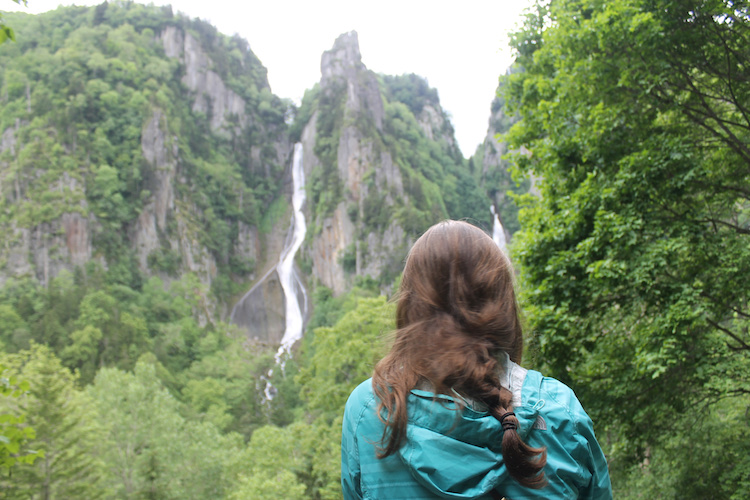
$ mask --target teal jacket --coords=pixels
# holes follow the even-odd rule
[[[408,422],[406,439],[399,452],[383,459],[375,458],[376,446],[382,438],[383,426],[376,414],[378,400],[373,391],[371,379],[364,382],[353,391],[346,404],[342,434],[342,486],[345,499],[425,499],[444,498],[467,499],[491,499],[492,489],[511,500],[534,499],[612,499],[610,480],[606,460],[594,434],[592,423],[571,389],[554,379],[544,377],[538,372],[524,369],[506,358],[502,385],[512,391],[514,411],[520,423],[519,434],[531,447],[546,447],[547,464],[544,470],[548,483],[543,489],[535,490],[523,487],[511,478],[503,462],[501,450],[502,427],[497,419],[466,401],[464,409],[456,413],[456,398],[421,390],[412,390],[408,400]]]

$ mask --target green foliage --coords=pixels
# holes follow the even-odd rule
[[[100,366],[117,366],[123,369],[132,369],[137,359],[146,352],[153,351],[161,362],[172,372],[184,371],[195,359],[199,338],[204,334],[192,315],[201,309],[202,293],[199,284],[190,274],[175,282],[167,289],[159,278],[153,277],[146,282],[139,292],[122,285],[106,283],[106,275],[92,265],[87,276],[63,272],[54,279],[46,289],[30,281],[7,282],[0,300],[0,339],[6,350],[12,352],[28,348],[30,340],[48,345],[68,368],[78,370],[82,384],[90,383]]]
[[[44,453],[27,448],[27,443],[35,438],[35,432],[33,428],[25,424],[26,416],[9,402],[10,398],[16,399],[24,396],[29,388],[28,382],[24,380],[19,382],[16,377],[8,375],[7,370],[4,366],[0,364],[0,396],[3,400],[0,406],[3,410],[0,414],[0,471],[6,472],[17,463],[33,464],[36,459]]]
[[[295,111],[294,121],[290,127],[289,132],[291,142],[295,143],[300,141],[302,132],[304,128],[308,123],[312,116],[320,99],[320,88],[319,84],[315,84],[312,88],[306,90],[299,109]]]
[[[312,427],[301,423],[296,423],[284,428],[269,426],[260,428],[254,433],[246,451],[241,455],[240,464],[251,464],[248,470],[241,466],[236,488],[229,496],[230,499],[267,499],[284,498],[297,499],[310,498],[306,494],[306,486],[298,479],[308,475],[311,465],[309,455]]]
[[[159,382],[154,364],[139,361],[133,374],[110,368],[100,370],[93,385],[87,391],[97,403],[98,418],[107,423],[108,431],[103,457],[111,469],[106,481],[117,498],[221,498],[225,487],[222,475],[227,458],[237,452],[241,441],[237,435],[224,435],[210,422],[190,422],[180,415],[179,404]]]
[[[278,400],[266,402],[264,394],[266,374],[274,367],[273,349],[256,344],[250,346],[242,333],[228,329],[218,328],[211,332],[206,332],[205,336],[198,342],[196,360],[184,374],[185,385],[182,391],[183,398],[190,404],[192,415],[199,420],[211,422],[221,429],[235,431],[249,437],[257,427],[272,422],[277,418],[279,423],[284,423],[290,418],[283,414],[288,410],[284,406],[287,402],[283,396]],[[271,381],[283,380],[283,374],[277,374]],[[278,410],[279,415],[273,415]]]
[[[289,205],[284,196],[278,196],[272,203],[264,215],[260,223],[259,230],[262,234],[269,234],[272,230],[273,227],[280,219],[282,217],[289,212]]]
[[[236,489],[232,491],[228,498],[232,500],[274,500],[280,498],[284,498],[292,500],[302,500],[308,498],[305,494],[305,486],[299,483],[293,473],[286,469],[280,468],[276,469],[252,469],[248,475],[242,475],[239,480]]]
[[[239,454],[229,469],[234,482],[228,498],[307,498],[319,500],[333,500],[341,497],[340,482],[340,441],[342,408],[349,393],[356,385],[370,376],[374,361],[381,353],[383,334],[393,328],[393,307],[385,302],[385,297],[369,298],[361,296],[370,292],[357,290],[336,299],[330,297],[330,291],[322,287],[317,289],[314,299],[318,322],[330,322],[331,326],[319,327],[305,336],[302,356],[303,364],[295,378],[306,404],[303,413],[290,424],[283,427],[271,425],[258,428],[253,434],[246,450]],[[331,316],[340,308],[348,312],[335,319]],[[295,368],[287,362],[285,371],[289,372]],[[276,405],[276,398],[265,404]]]
[[[750,429],[746,409],[750,403],[745,396],[730,402],[723,401],[708,411],[699,415],[687,414],[677,418],[690,421],[680,422],[679,428],[701,429],[687,436],[680,434],[666,434],[653,446],[645,463],[633,466],[627,471],[617,471],[625,474],[625,479],[615,491],[616,497],[629,499],[644,498],[682,498],[685,491],[702,498],[722,498],[739,499],[745,496],[750,478],[750,462],[744,450],[744,445],[750,438]],[[731,463],[733,467],[727,467],[726,463]]]
[[[152,269],[163,272],[169,276],[177,276],[181,266],[181,257],[178,252],[170,249],[161,248],[150,253],[147,258],[147,262],[150,269]]]
[[[387,99],[392,102],[397,101],[403,103],[409,108],[413,115],[418,116],[422,111],[425,105],[430,105],[436,108],[439,106],[439,101],[437,89],[430,88],[426,80],[414,74],[406,74],[399,76],[382,75],[381,78],[385,88]]]
[[[403,177],[404,189],[409,201],[397,207],[394,214],[383,213],[379,211],[368,212],[368,219],[377,223],[394,216],[407,232],[417,235],[436,222],[450,217],[456,219],[469,218],[491,228],[489,200],[468,171],[463,158],[457,158],[455,153],[447,143],[427,139],[409,106],[397,101],[385,101],[384,141],[394,160],[399,166]],[[384,205],[381,200],[373,199],[368,207],[381,210]]]
[[[357,251],[355,243],[351,243],[346,249],[339,259],[340,263],[346,272],[351,273],[355,272],[356,268]]]
[[[322,326],[330,327],[334,326],[344,315],[357,307],[357,305],[362,298],[371,298],[379,296],[379,291],[376,282],[372,287],[357,285],[344,294],[334,297],[331,289],[318,284],[312,291],[313,313],[307,324],[307,333],[304,340],[305,344],[311,341],[315,329]]]
[[[0,14],[0,45],[4,43],[9,40],[15,41],[15,32],[10,26],[6,25],[4,21],[1,12]],[[20,5],[23,1],[23,5],[27,6],[27,0],[11,0]]]
[[[316,129],[316,140],[314,148],[314,153],[320,162],[320,166],[313,170],[307,183],[310,198],[315,208],[316,216],[329,216],[341,200],[343,195],[340,177],[338,173],[338,148],[341,129],[344,123],[344,115],[347,90],[343,81],[337,81],[328,85],[320,94],[318,98],[318,110]]]
[[[748,398],[750,392],[749,281],[748,208],[750,123],[747,112],[750,88],[746,62],[750,48],[750,19],[746,7],[724,2],[649,2],[630,0],[618,3],[565,1],[537,7],[513,41],[523,71],[507,78],[508,102],[523,118],[508,134],[514,147],[526,146],[533,154],[514,158],[519,168],[541,178],[541,199],[525,198],[521,216],[523,229],[516,237],[515,257],[520,265],[531,329],[529,352],[541,369],[573,385],[598,425],[598,434],[606,437],[616,483],[634,478],[620,475],[648,457],[654,478],[624,484],[647,488],[643,497],[737,497],[747,473],[747,462],[735,459],[735,443],[746,439]],[[704,473],[714,479],[710,493],[702,486]],[[711,467],[698,465],[697,458],[711,457]],[[700,413],[705,419],[686,417]]]
[[[307,408],[312,414],[324,416],[331,421],[339,415],[350,392],[360,383],[369,377],[376,361],[384,352],[384,336],[393,330],[395,309],[392,304],[388,304],[384,296],[372,298],[361,298],[354,309],[347,313],[331,327],[318,327],[312,333],[312,339],[306,354],[307,364],[301,367],[298,381],[301,386],[301,393],[307,404]]]
[[[3,413],[9,409],[26,415],[26,421],[35,431],[33,437],[29,435],[28,447],[39,451],[41,457],[32,463],[15,465],[11,476],[0,477],[0,486],[9,498],[104,498],[106,490],[101,479],[104,474],[104,465],[97,456],[102,446],[103,430],[100,420],[96,417],[93,402],[75,388],[76,377],[66,369],[46,346],[33,345],[30,350],[14,355],[3,355],[3,363],[29,383],[29,388],[25,397],[17,401],[17,406],[3,408]]]

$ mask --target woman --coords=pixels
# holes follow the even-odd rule
[[[342,450],[342,485],[345,499],[492,498],[524,499],[531,498],[612,498],[607,463],[594,434],[592,423],[571,390],[560,382],[519,366],[523,345],[519,312],[513,286],[513,270],[507,257],[483,231],[465,222],[445,221],[430,228],[413,246],[406,261],[397,306],[397,326],[394,343],[388,355],[377,364],[373,377],[354,390],[347,403],[343,423]]]

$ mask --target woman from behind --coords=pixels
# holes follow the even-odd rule
[[[513,270],[507,257],[483,231],[465,222],[447,221],[433,226],[413,245],[406,262],[398,297],[395,339],[389,353],[377,364],[373,376],[352,392],[345,409],[342,440],[342,485],[345,499],[391,499],[444,498],[480,499],[507,498],[513,500],[531,498],[612,498],[606,461],[593,432],[592,423],[572,391],[562,383],[520,366],[523,344],[521,324],[514,288]]]

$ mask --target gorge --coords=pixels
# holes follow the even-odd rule
[[[497,131],[491,120],[487,143],[467,162],[456,147],[453,130],[436,94],[419,76],[374,75],[362,62],[356,32],[343,34],[321,58],[321,82],[308,91],[299,109],[293,109],[271,94],[261,65],[243,41],[217,38],[213,27],[172,15],[168,9],[145,11],[154,21],[174,20],[157,31],[118,21],[112,34],[94,31],[85,36],[112,39],[102,64],[111,65],[135,46],[143,43],[148,57],[131,60],[141,75],[129,84],[112,75],[93,80],[78,94],[83,108],[96,122],[79,121],[70,108],[64,132],[42,104],[41,90],[62,85],[12,63],[3,73],[7,90],[20,78],[24,91],[7,93],[5,108],[19,101],[21,114],[4,113],[0,154],[6,208],[17,214],[0,222],[8,237],[1,251],[0,284],[29,275],[46,286],[62,271],[96,264],[107,270],[122,269],[124,279],[134,283],[153,275],[167,284],[191,276],[201,284],[195,312],[203,323],[229,320],[253,338],[287,348],[299,337],[312,306],[302,284],[327,287],[337,297],[365,277],[386,291],[399,272],[406,251],[419,232],[441,218],[470,218],[490,230],[498,217],[485,211],[491,195],[500,210],[514,210],[492,179],[504,168],[499,155],[490,154]],[[129,120],[113,128],[106,121],[106,104],[131,108],[119,116]],[[43,121],[60,138],[58,144],[30,139]],[[58,193],[47,216],[29,208],[41,203],[46,191]],[[50,165],[30,156],[33,147],[49,158],[45,148],[63,147]],[[96,74],[98,66],[84,58],[85,71]],[[132,131],[126,142],[117,136],[117,129]],[[90,47],[76,46],[81,55],[98,45],[91,40]],[[302,314],[292,313],[295,296],[300,302]],[[223,51],[233,47],[235,60],[226,60]],[[191,116],[196,126],[186,128],[182,116]],[[33,49],[22,44],[12,49],[19,53]],[[117,157],[95,144],[121,151]],[[291,111],[294,118],[289,127],[284,121]],[[114,6],[98,12],[118,12]]]

